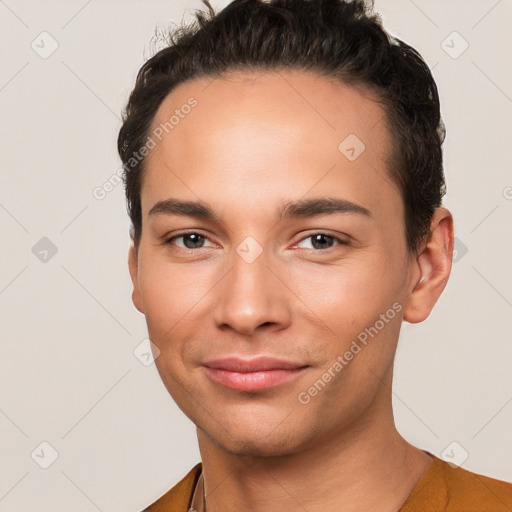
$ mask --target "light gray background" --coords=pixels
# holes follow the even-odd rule
[[[120,166],[116,150],[120,116],[140,65],[153,53],[151,39],[157,22],[163,29],[170,20],[179,21],[201,5],[199,1],[70,0],[66,1],[0,0],[0,106],[1,110],[0,215],[1,237],[0,293],[0,511],[138,511],[169,489],[199,460],[194,425],[179,411],[163,386],[154,365],[145,366],[132,353],[146,336],[145,320],[131,304],[131,288],[126,261],[129,239],[122,184],[98,201],[92,191],[106,182]],[[512,81],[510,69],[512,5],[510,1],[376,0],[387,29],[417,47],[432,68],[439,87],[448,134],[444,148],[448,190],[444,203],[455,215],[458,254],[448,286],[429,319],[420,325],[404,324],[397,357],[394,403],[398,428],[411,442],[439,456],[455,440],[469,455],[463,468],[512,481],[512,380],[510,366],[512,354],[512,206],[511,143]],[[51,240],[59,252],[46,255],[37,243],[43,236]],[[46,60],[31,47],[32,41],[40,53],[52,48],[46,30],[59,46]],[[39,465],[51,462],[52,450],[41,442],[47,441],[59,455],[47,470]],[[228,2],[220,0],[211,4],[220,8]],[[464,47],[464,39],[470,47],[455,59]]]

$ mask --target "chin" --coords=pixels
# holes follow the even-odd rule
[[[288,455],[293,453],[296,451],[296,447],[289,446],[283,443],[283,440],[278,440],[270,441],[263,439],[250,439],[239,438],[237,439],[231,439],[224,442],[215,439],[216,444],[230,454],[242,457],[266,457],[276,457]]]
[[[242,457],[276,457],[288,455],[301,451],[307,443],[307,439],[299,439],[297,429],[293,435],[287,428],[286,430],[260,424],[256,426],[253,425],[245,430],[239,426],[234,425],[226,426],[226,429],[212,431],[199,427],[218,447],[230,454]]]

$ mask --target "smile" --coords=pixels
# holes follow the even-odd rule
[[[273,388],[283,383],[288,382],[302,374],[307,367],[271,358],[262,358],[246,361],[235,358],[228,358],[204,363],[205,374],[214,382],[228,388],[239,391],[252,392],[262,391]]]

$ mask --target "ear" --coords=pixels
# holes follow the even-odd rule
[[[429,315],[445,287],[449,278],[452,266],[453,244],[453,216],[444,206],[436,209],[431,220],[430,233],[428,239],[422,245],[419,252],[412,258],[411,263],[409,285],[409,292],[405,303],[403,319],[411,323],[418,323],[424,321]]]
[[[130,275],[133,284],[132,301],[137,310],[144,314],[144,310],[141,296],[139,283],[138,278],[138,255],[133,243],[130,244],[128,259],[128,263]]]

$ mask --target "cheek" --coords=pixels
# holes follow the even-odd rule
[[[204,295],[200,280],[194,279],[190,272],[185,272],[181,269],[175,267],[157,257],[149,256],[142,260],[139,269],[139,285],[146,318],[149,326],[162,332],[170,330],[183,318],[193,310],[194,306]]]
[[[298,273],[292,278],[297,288],[297,294],[302,300],[306,306],[311,308],[328,326],[338,334],[349,332],[353,334],[355,330],[364,328],[391,307],[393,303],[400,300],[401,294],[401,284],[396,275],[397,271],[384,258],[378,257],[371,257],[363,261],[354,259],[342,264],[330,267],[312,266],[305,272]]]
[[[183,361],[186,345],[182,340],[187,338],[183,330],[188,319],[187,311],[191,309],[186,298],[187,283],[179,274],[170,272],[168,265],[159,265],[155,258],[150,264],[143,268],[139,275],[140,290],[143,303],[149,339],[158,347],[160,353],[154,361],[162,380],[171,395],[178,402],[185,399],[180,395],[183,391],[184,373]]]
[[[139,268],[139,285],[149,337],[161,352],[155,363],[162,375],[168,370],[167,366],[173,361],[179,361],[176,352],[180,350],[178,340],[179,332],[184,318],[186,318],[187,309],[186,290],[186,283],[183,282],[178,273],[172,273],[163,265],[159,265],[157,260],[152,260],[151,264]]]
[[[202,332],[206,326],[205,317],[211,309],[208,305],[211,300],[209,293],[213,288],[211,275],[191,265],[186,268],[171,264],[162,258],[148,255],[146,260],[142,259],[139,272],[139,283],[149,337],[161,352],[156,362],[162,375],[171,374],[180,380],[186,366],[193,364],[197,348],[203,341]]]

